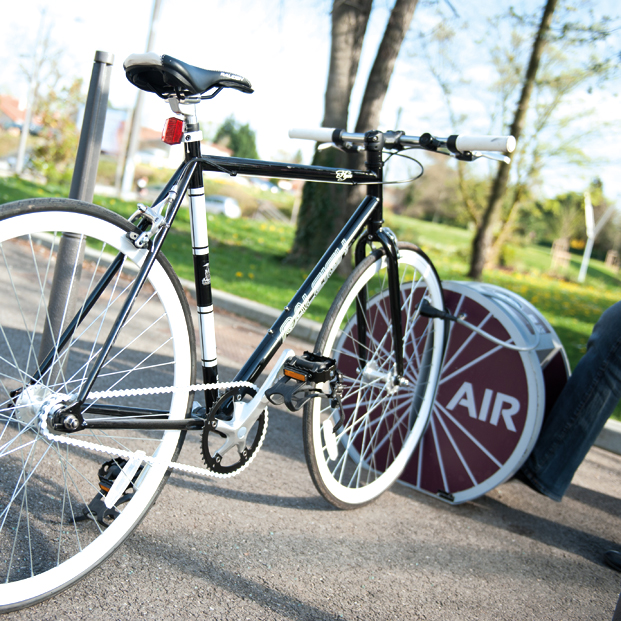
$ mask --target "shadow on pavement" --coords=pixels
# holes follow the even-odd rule
[[[481,497],[462,507],[464,515],[482,523],[490,524],[521,536],[525,536],[545,544],[570,553],[575,554],[599,565],[603,565],[602,555],[604,551],[616,547],[616,543],[612,541],[570,526],[508,506],[497,500],[489,497]]]
[[[265,609],[289,619],[296,620],[330,621],[344,618],[339,615],[333,614],[266,586],[265,582],[258,582],[231,571],[227,571],[198,553],[176,543],[163,549],[161,540],[145,535],[141,537],[140,546],[141,553],[148,555],[154,562],[161,561],[164,553],[167,562],[174,565],[181,571],[189,576],[204,580],[208,579],[212,585],[229,592],[237,599],[246,599],[249,604],[254,603]]]
[[[621,499],[577,485],[572,484],[569,488],[565,496],[588,506],[597,507],[598,509],[616,517],[621,516]]]
[[[175,476],[170,478],[167,484],[171,486],[214,495],[224,498],[257,504],[310,511],[337,511],[319,496],[302,497],[292,496],[282,496],[243,491],[226,488],[210,483],[203,476],[186,473],[175,473]]]

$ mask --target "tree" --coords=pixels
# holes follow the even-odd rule
[[[231,116],[229,116],[218,129],[214,138],[214,142],[231,149],[233,156],[243,158],[259,159],[256,146],[256,138],[255,133],[247,123],[243,125]]]
[[[588,6],[580,7],[584,14],[577,15],[570,2],[563,0],[556,7],[538,62],[538,68],[533,79],[534,53],[532,30],[538,33],[540,43],[543,19],[519,14],[512,9],[490,19],[490,29],[482,39],[494,43],[485,50],[489,56],[489,66],[498,77],[484,91],[477,82],[477,99],[481,99],[491,121],[488,132],[492,134],[518,132],[520,138],[516,152],[512,156],[511,178],[507,164],[501,164],[494,178],[490,176],[487,200],[483,201],[473,189],[480,188],[482,179],[471,176],[472,166],[459,162],[457,166],[459,191],[465,211],[481,236],[484,229],[489,234],[484,263],[490,265],[502,262],[504,246],[513,234],[522,210],[533,204],[539,187],[543,182],[545,169],[558,162],[584,166],[588,159],[580,147],[596,137],[603,128],[594,111],[579,102],[579,94],[590,92],[605,83],[616,63],[605,55],[611,51],[601,49],[610,31],[608,18],[595,19]],[[456,103],[473,94],[472,84],[463,78],[464,69],[456,52],[464,40],[456,40],[465,30],[462,22],[457,27],[445,18],[430,37],[426,32],[419,44],[429,70],[443,93],[452,126],[458,131],[467,124],[467,116],[456,111]],[[504,191],[498,196],[499,175],[505,176]],[[510,114],[516,92],[520,94],[512,120]],[[532,78],[530,92],[525,87],[525,77]],[[492,203],[495,209],[491,218],[489,208]],[[526,71],[525,57],[531,60]]]
[[[568,243],[572,240],[578,239],[585,240],[584,194],[577,192],[567,192],[557,195],[556,197],[535,202],[534,209],[530,210],[529,227],[534,229],[537,225],[536,220],[540,220],[542,224],[539,233],[542,239],[551,244],[558,239],[565,239]]]
[[[327,85],[325,94],[323,127],[346,128],[351,95],[357,73],[364,38],[371,10],[372,0],[360,0],[353,2],[334,0],[332,11],[331,50]],[[292,249],[286,261],[302,264],[312,264],[319,258],[327,246],[326,241],[334,237],[339,229],[333,216],[339,205],[345,205],[347,198],[347,187],[342,185],[306,183],[304,187],[297,222],[296,234]],[[347,166],[347,157],[343,152],[331,149],[314,152],[313,165],[342,168]]]
[[[39,133],[37,143],[32,152],[31,159],[34,167],[46,177],[51,183],[70,183],[79,139],[79,133],[76,127],[76,119],[79,107],[83,100],[81,95],[82,79],[76,79],[69,87],[63,87],[58,92],[52,88],[45,98],[40,100],[37,109],[38,115],[41,120],[41,129]]]
[[[456,14],[448,18],[440,12],[440,23],[430,32],[419,32],[416,49],[424,61],[429,72],[439,87],[446,105],[450,127],[456,131],[466,123],[467,115],[457,110],[453,100],[455,92],[461,89],[469,89],[471,85],[464,76],[464,69],[461,65],[457,51],[459,44],[455,42],[456,30],[451,24],[460,18]],[[467,175],[468,162],[457,160],[456,165],[456,194],[460,197],[463,210],[469,223],[478,227],[481,217],[481,192],[485,182],[481,180],[474,180]],[[498,108],[502,111],[506,103],[507,93],[510,89],[507,83],[512,79],[503,76],[504,88],[498,88],[499,97]],[[498,110],[489,110],[492,121],[498,115]],[[427,185],[428,173],[419,184]],[[458,24],[457,29],[464,30],[464,24]],[[446,164],[446,157],[440,159]],[[463,219],[456,217],[457,222]],[[414,180],[413,185],[420,182]],[[495,132],[490,130],[490,135]]]
[[[510,164],[500,164],[492,186],[487,206],[484,212],[473,241],[471,261],[469,276],[475,279],[480,279],[493,241],[493,235],[509,180]],[[531,54],[522,87],[521,93],[509,133],[518,141],[521,136],[536,77],[547,36],[558,0],[547,0],[532,48]]]
[[[572,247],[580,250],[585,247],[587,236],[585,220],[585,192],[570,191],[561,193],[554,197],[534,201],[525,209],[521,211],[518,226],[523,232],[527,232],[540,241],[550,246],[556,239],[566,239]],[[610,249],[618,249],[620,240],[619,217],[606,221],[606,226],[600,230],[593,247],[593,256],[603,260]],[[587,188],[593,208],[595,223],[599,222],[612,204],[605,196],[602,181],[598,178],[594,178]]]
[[[553,27],[553,18],[558,0],[547,0],[531,50],[530,58],[523,80],[520,96],[509,131],[518,141],[526,135],[528,109],[534,93],[544,96],[535,100],[531,137],[517,154],[518,179],[507,198],[507,188],[509,183],[510,165],[500,165],[494,179],[487,204],[473,241],[469,276],[479,280],[486,263],[495,263],[515,221],[518,209],[529,189],[529,184],[540,170],[546,157],[558,156],[560,152],[575,152],[575,136],[569,137],[568,128],[576,114],[555,120],[560,130],[551,148],[547,148],[538,138],[568,95],[587,82],[607,77],[617,64],[616,60],[598,57],[592,49],[585,52],[584,47],[605,40],[610,33],[607,18],[587,24],[581,21],[575,22],[575,11],[567,2],[561,5],[566,12]],[[574,65],[562,62],[569,56]],[[586,140],[583,134],[579,139]]]
[[[413,17],[418,0],[396,0],[388,22],[371,71],[367,83],[355,129],[355,132],[364,132],[378,128],[380,121],[380,114],[397,58]],[[361,186],[354,186],[349,188],[345,211],[342,215],[340,223],[342,226],[363,199],[366,192],[365,188]],[[349,167],[354,168],[362,168],[364,163],[364,156],[359,154],[351,154],[349,160]]]
[[[326,91],[323,127],[347,128],[350,99],[358,67],[362,45],[370,13],[372,0],[361,0],[349,2],[334,0],[332,15],[331,55],[328,82]],[[312,264],[319,258],[334,235],[338,232],[360,201],[363,192],[360,188],[329,184],[307,184],[304,189],[298,220],[295,240],[288,260],[300,263]],[[365,131],[378,128],[381,109],[399,51],[410,25],[418,0],[396,0],[392,10],[365,89],[355,131]],[[316,151],[312,164],[336,167],[360,167],[363,159],[356,155],[348,157],[338,150]]]
[[[32,117],[37,114],[37,107],[39,99],[42,95],[41,90],[44,85],[53,91],[61,76],[58,64],[64,50],[54,44],[52,39],[53,23],[46,20],[46,9],[42,9],[37,37],[35,43],[29,42],[26,47],[27,51],[19,54],[20,61],[19,66],[29,85],[25,119],[22,127],[16,160],[15,172],[20,175],[24,167],[26,152],[26,144],[30,130]],[[21,47],[24,41],[20,41],[15,44]]]
[[[393,201],[392,209],[397,213],[418,219],[449,224],[465,228],[470,224],[469,214],[464,210],[459,189],[459,179],[450,159],[444,155],[429,153],[430,162],[426,163],[423,176],[402,188],[393,188],[390,195]],[[487,189],[486,183],[482,180],[477,183],[468,183],[468,191],[475,201],[479,199],[481,194]]]

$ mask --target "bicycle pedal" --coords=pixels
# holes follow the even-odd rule
[[[265,393],[266,398],[274,405],[284,405],[291,411],[296,411],[303,407],[305,403],[314,396],[312,393],[315,385],[305,383],[293,378],[282,376]]]
[[[200,421],[205,421],[207,417],[207,411],[205,407],[200,405],[200,402],[194,401],[192,409],[190,413],[191,418]]]
[[[116,480],[127,464],[127,460],[124,459],[108,460],[101,466],[98,472],[100,490],[87,506],[83,509],[83,514],[74,516],[73,520],[75,523],[88,520],[93,520],[104,526],[110,525],[121,513],[115,508],[129,501],[133,496],[135,490],[133,484],[140,474],[142,467],[139,468],[135,475],[129,483],[121,497],[116,502],[114,507],[108,507],[105,503],[105,499]]]
[[[98,472],[99,482],[99,486],[102,494],[107,494],[120,474],[128,463],[129,462],[125,459],[120,458],[107,461],[100,468]],[[129,481],[124,493],[125,494],[132,491],[135,482],[138,478],[144,467],[140,466],[132,477],[131,481]]]
[[[288,377],[304,382],[319,383],[329,381],[336,377],[337,370],[335,360],[321,355],[309,352],[304,352],[303,356],[296,356],[288,359],[283,368],[283,374]]]
[[[284,405],[291,411],[296,411],[303,407],[310,399],[320,397],[330,398],[334,394],[336,385],[340,385],[340,374],[337,369],[335,360],[324,356],[308,352],[304,352],[303,356],[296,356],[288,359],[283,367],[283,375],[265,393],[266,398],[274,405]],[[331,393],[325,393],[320,390],[316,390],[315,384],[330,381]]]

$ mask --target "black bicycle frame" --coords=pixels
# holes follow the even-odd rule
[[[87,412],[110,417],[134,415],[144,417],[124,420],[85,421],[86,428],[133,429],[202,429],[201,421],[190,419],[172,421],[164,420],[167,412],[145,409],[87,403],[86,399],[99,372],[162,246],[187,190],[196,185],[196,172],[200,170],[226,173],[232,176],[237,175],[293,179],[353,185],[368,185],[368,194],[337,236],[253,353],[235,377],[235,381],[256,381],[286,337],[293,329],[310,304],[357,240],[355,259],[357,264],[364,258],[367,245],[378,241],[383,247],[387,258],[391,309],[393,316],[393,343],[398,376],[403,374],[402,342],[398,270],[398,252],[394,238],[383,231],[381,144],[380,149],[368,154],[368,171],[312,166],[228,157],[191,157],[179,167],[153,204],[164,200],[173,188],[177,187],[177,194],[166,214],[166,223],[152,239],[149,255],[140,268],[132,289],[77,399],[66,411],[76,413]],[[95,294],[80,309],[58,342],[66,344],[94,301]],[[41,365],[38,376],[43,376],[55,357],[50,354]],[[109,279],[111,273],[120,267],[119,258],[100,280]],[[362,365],[366,360],[364,342],[367,338],[363,335],[359,355]],[[364,313],[367,300],[358,301],[358,314]],[[366,226],[367,234],[361,235]]]

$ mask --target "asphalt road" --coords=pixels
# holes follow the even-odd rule
[[[307,620],[527,620],[611,620],[621,589],[621,574],[601,564],[604,550],[621,548],[621,456],[595,448],[590,452],[562,503],[555,503],[514,480],[499,487],[486,496],[459,506],[451,506],[397,484],[372,505],[350,512],[335,511],[316,493],[303,460],[301,417],[272,408],[265,445],[250,468],[234,479],[221,481],[174,473],[150,514],[115,555],[76,586],[41,604],[6,616],[10,619],[81,619],[113,621],[130,619]],[[217,321],[222,375],[228,378],[259,338],[261,329],[230,315]],[[188,437],[180,459],[200,466],[199,435]],[[304,350],[305,343],[295,342],[295,349]]]

